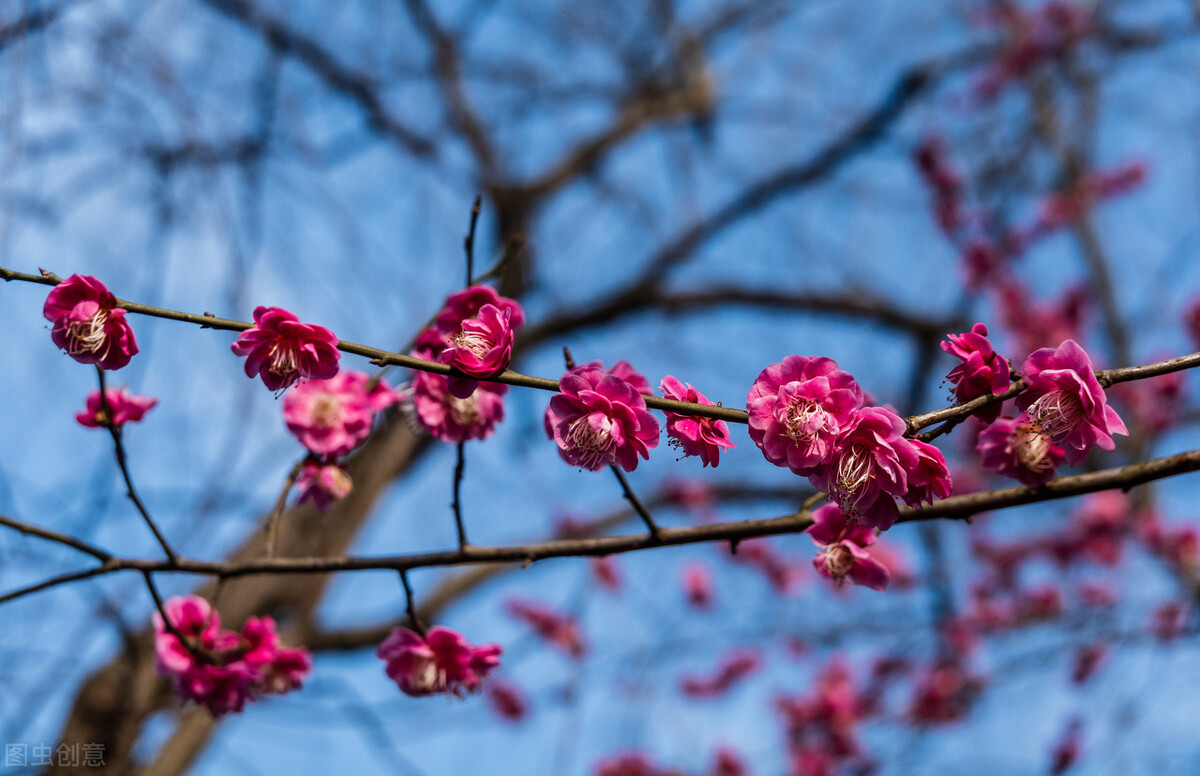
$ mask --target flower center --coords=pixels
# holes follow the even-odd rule
[[[569,448],[575,451],[579,457],[579,465],[591,468],[610,462],[615,444],[611,431],[613,423],[611,419],[597,412],[592,415],[599,415],[602,419],[599,427],[594,426],[591,422],[589,414],[576,419],[569,424],[565,440]]]
[[[342,416],[342,406],[340,400],[331,394],[323,393],[316,398],[311,408],[311,422],[315,427],[325,429],[332,428],[338,425]]]
[[[416,659],[416,663],[409,675],[409,682],[414,691],[420,693],[430,693],[443,691],[446,685],[446,673],[440,669],[435,658],[431,657],[421,657]]]
[[[853,557],[850,551],[839,542],[826,549],[824,563],[826,568],[835,580],[841,581],[849,571],[853,563]]]
[[[836,434],[838,430],[836,420],[816,402],[810,399],[801,398],[789,404],[782,419],[787,435],[798,445],[802,444],[811,446],[822,434]]]
[[[474,394],[468,398],[462,399],[446,394],[447,408],[454,424],[461,427],[469,426],[478,422],[482,417]]]
[[[73,356],[85,353],[97,353],[106,343],[106,335],[105,328],[109,315],[105,309],[101,308],[88,320],[72,322],[68,326],[68,353]]]
[[[874,477],[871,455],[862,443],[854,443],[842,453],[837,462],[835,485],[838,492],[845,500],[857,493],[862,487]]]
[[[462,349],[481,359],[491,350],[492,345],[488,338],[479,332],[468,331],[464,329],[450,339],[452,347]]]
[[[1036,427],[1028,425],[1023,425],[1018,427],[1014,436],[1014,446],[1016,450],[1018,460],[1023,468],[1039,473],[1054,469],[1055,463],[1050,455],[1051,443],[1047,436]]]
[[[284,378],[292,378],[299,373],[299,369],[296,357],[296,350],[287,343],[277,342],[272,344],[269,353],[272,373]]]
[[[1051,439],[1058,439],[1069,432],[1085,419],[1082,403],[1076,394],[1062,390],[1056,390],[1044,394],[1029,407],[1028,413],[1034,426]]]

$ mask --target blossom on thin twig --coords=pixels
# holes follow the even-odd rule
[[[92,276],[74,274],[62,281],[49,292],[43,308],[44,317],[53,323],[51,334],[53,342],[77,361],[86,364],[95,364],[104,370],[117,370],[127,365],[133,356],[139,352],[133,331],[125,317],[127,311],[118,307],[116,298],[102,283]]]
[[[561,457],[569,464],[591,470],[597,470],[614,463],[629,472],[637,468],[639,456],[648,460],[649,450],[657,446],[659,439],[658,421],[647,411],[644,397],[629,383],[597,367],[588,365],[569,370],[559,381],[560,391],[552,397],[544,418],[546,435],[557,443]]]
[[[956,357],[962,362],[946,375],[954,386],[956,400],[962,403],[983,395],[1003,393],[1009,386],[1010,367],[1007,360],[995,352],[987,337],[988,331],[983,323],[975,323],[970,332],[947,335],[947,339],[939,343],[942,350]],[[999,414],[1002,405],[998,402],[977,412],[976,416],[986,422],[993,421]]]
[[[698,456],[705,467],[718,465],[721,448],[735,448],[730,438],[727,424],[723,421],[674,413],[666,411],[666,428],[671,445],[681,449],[685,456]],[[714,406],[712,402],[690,384],[684,384],[672,376],[666,376],[661,380],[660,389],[666,398],[681,401]]]
[[[1039,431],[1064,448],[1067,463],[1073,465],[1081,462],[1094,444],[1111,451],[1116,447],[1111,434],[1128,434],[1124,424],[1115,411],[1108,405],[1104,391],[1095,377],[1089,355],[1073,340],[1067,339],[1057,349],[1043,348],[1032,353],[1023,364],[1021,374],[1028,387],[1017,398],[1018,407],[1025,411]]]
[[[320,379],[330,378],[337,374],[340,354],[337,349],[338,339],[331,331],[318,325],[301,323],[294,314],[282,308],[260,306],[253,311],[254,325],[241,333],[231,347],[233,354],[246,357],[245,372],[249,378],[259,376],[269,390],[278,391],[288,387],[302,377]]]
[[[142,420],[146,413],[157,405],[158,398],[133,395],[126,386],[119,389],[106,389],[104,396],[111,414],[111,421],[105,410],[99,390],[92,391],[87,398],[85,410],[76,414],[76,421],[86,427],[104,427],[110,424],[119,427],[128,422],[136,422]]]
[[[856,584],[880,591],[889,587],[890,575],[888,568],[864,549],[876,541],[877,535],[875,529],[866,527],[848,519],[836,504],[827,504],[814,511],[812,525],[805,531],[821,550],[813,560],[813,566],[818,572],[841,585],[847,579]]]
[[[479,690],[488,673],[499,665],[500,646],[496,644],[473,646],[460,634],[446,627],[434,626],[423,636],[407,628],[397,626],[377,650],[377,656],[386,663],[385,671],[404,693],[414,696],[423,696],[443,693],[458,696]]]
[[[334,463],[306,462],[303,467],[296,481],[296,486],[300,492],[298,503],[302,504],[310,500],[318,511],[324,512],[336,501],[348,496],[353,488],[352,479],[343,467]]]
[[[185,700],[206,706],[214,717],[242,710],[246,703],[266,694],[281,694],[299,688],[311,668],[311,657],[306,649],[281,647],[273,619],[269,617],[252,617],[247,620],[241,634],[221,629],[219,616],[204,599],[197,596],[174,597],[165,603],[164,609],[173,627],[188,643],[183,643],[167,628],[160,613],[154,614],[156,668],[160,675],[172,679],[176,694]]]

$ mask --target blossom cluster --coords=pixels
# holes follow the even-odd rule
[[[899,517],[896,498],[913,505],[950,495],[951,481],[943,456],[933,445],[905,438],[906,424],[894,411],[866,405],[864,393],[854,378],[829,358],[792,355],[762,371],[748,394],[749,434],[769,461],[810,479],[815,487],[829,494],[845,514],[865,527],[887,530]]]
[[[444,693],[457,696],[479,690],[488,674],[499,665],[501,646],[494,644],[473,646],[460,634],[446,627],[434,626],[423,635],[404,627],[397,627],[377,649],[377,656],[385,662],[387,674],[406,695],[420,696]]]
[[[245,704],[267,694],[282,694],[299,688],[311,668],[311,657],[306,649],[282,647],[271,617],[250,617],[239,633],[222,629],[219,615],[204,599],[197,596],[174,597],[165,603],[164,610],[174,632],[157,612],[154,616],[156,663],[158,673],[172,681],[175,692],[181,699],[205,706],[214,717],[243,710]]]

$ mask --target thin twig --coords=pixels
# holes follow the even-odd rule
[[[168,616],[164,603],[155,585],[150,571],[143,571],[142,575],[165,629],[179,641],[181,645],[195,656],[195,646],[178,629]]]
[[[460,549],[470,546],[466,536],[460,496],[460,490],[465,470],[465,442],[459,442],[456,447],[456,464],[453,477],[453,493],[452,508],[455,520],[458,539]]]
[[[407,570],[401,570],[399,573],[405,594],[406,602],[406,608],[412,629],[423,637],[425,636],[426,630],[419,616],[413,592],[407,574]]]
[[[112,437],[116,461],[127,489],[127,495],[160,545],[165,555],[172,561],[177,560],[177,555],[152,518],[137,492],[128,467],[126,451],[123,444],[121,427],[114,422],[114,414],[107,397],[105,371],[97,365],[96,370],[98,378],[100,400],[103,417],[103,424]]]
[[[625,497],[629,502],[634,510],[641,518],[646,525],[651,536],[656,540],[661,539],[661,531],[647,509],[634,492],[620,468],[614,464],[610,464],[610,468],[621,485]]]
[[[477,223],[481,212],[482,196],[477,194],[473,202],[469,225],[469,230],[464,240],[464,247],[466,262],[466,282],[468,286],[472,285],[474,272],[473,270],[474,262],[474,245]]]
[[[296,463],[290,471],[281,490],[265,528],[266,537],[265,546],[265,553],[268,558],[275,556],[278,526],[285,508],[288,495],[309,458],[305,457]]]
[[[28,524],[0,515],[0,525],[13,529],[23,534],[29,535],[67,546],[92,556],[103,563],[111,559],[112,554],[98,547],[71,536]]]

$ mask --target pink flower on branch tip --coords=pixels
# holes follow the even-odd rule
[[[768,461],[804,476],[814,475],[829,462],[835,441],[864,403],[863,392],[851,375],[839,369],[832,359],[792,355],[760,372],[748,395],[749,434]]]
[[[909,441],[918,456],[916,466],[908,470],[908,489],[902,498],[910,506],[918,506],[922,503],[932,504],[935,499],[949,498],[953,490],[953,484],[944,457],[936,446],[914,439]]]
[[[480,689],[488,673],[498,666],[501,647],[496,644],[473,646],[460,634],[448,628],[434,626],[423,636],[404,627],[397,627],[377,649],[377,656],[386,663],[385,672],[404,693],[413,696],[424,696],[444,693],[461,697],[465,692],[474,692]]]
[[[95,364],[104,370],[117,370],[127,365],[133,356],[139,352],[134,333],[125,318],[126,311],[118,307],[116,297],[95,277],[74,274],[55,286],[48,295],[43,308],[44,317],[53,323],[51,334],[53,342],[77,361],[86,364]]]
[[[236,355],[246,357],[245,372],[249,378],[259,376],[269,390],[278,391],[288,387],[301,378],[327,379],[337,374],[340,354],[337,348],[338,339],[331,331],[318,325],[301,323],[295,315],[283,308],[259,306],[253,311],[254,325],[240,334],[230,350]]]
[[[185,646],[167,627],[158,613],[154,614],[156,665],[159,674],[173,680],[176,695],[206,706],[214,717],[241,711],[246,703],[266,694],[282,694],[299,688],[311,669],[311,658],[306,649],[281,647],[273,619],[269,617],[250,617],[239,634],[221,629],[219,617],[204,599],[194,596],[172,598],[164,606],[167,616],[177,632],[188,642]]]
[[[349,370],[343,370],[333,377],[325,380],[306,380],[292,387],[283,397],[283,415],[288,428],[307,449],[316,455],[335,457],[346,455],[361,443],[370,433],[376,413],[397,401],[397,396],[383,380],[374,381],[365,373]]]
[[[730,438],[727,424],[723,421],[675,413],[666,411],[666,426],[670,444],[682,450],[685,456],[698,456],[705,467],[718,465],[721,448],[736,447]],[[665,376],[660,384],[660,389],[666,398],[681,401],[712,406],[716,405],[691,385],[682,383],[673,376]]]
[[[126,386],[119,389],[106,389],[105,398],[111,414],[111,424],[119,427],[128,422],[136,422],[142,420],[146,413],[157,405],[158,398],[133,395]],[[76,421],[86,427],[106,427],[109,423],[109,416],[102,403],[100,391],[96,390],[90,393],[86,401],[86,409],[76,414]]]
[[[813,560],[813,566],[819,573],[841,584],[848,579],[855,584],[865,586],[878,591],[886,590],[890,582],[889,569],[864,549],[876,541],[877,534],[876,530],[850,521],[836,504],[827,504],[814,511],[812,525],[805,531],[821,550]]]
[[[1008,361],[995,352],[987,336],[988,331],[983,323],[975,323],[970,332],[947,335],[947,339],[939,343],[942,350],[956,357],[962,362],[948,373],[947,378],[954,386],[955,396],[958,402],[965,402],[980,396],[1003,393],[1009,386],[1010,369]],[[1000,412],[1001,404],[997,402],[976,413],[977,417],[986,422],[994,420]]]
[[[647,410],[644,397],[628,382],[594,366],[586,365],[569,370],[559,381],[560,392],[553,396],[544,417],[546,435],[557,443],[561,457],[569,464],[594,471],[611,464],[617,464],[626,471],[633,471],[638,466],[638,458],[649,459],[649,450],[657,446],[660,432],[658,422]]]
[[[323,463],[309,462],[304,464],[296,482],[296,486],[300,492],[298,503],[312,501],[315,508],[323,513],[336,501],[348,496],[353,488],[352,479],[343,467],[334,463]]]
[[[587,648],[578,624],[575,620],[544,605],[518,600],[510,600],[506,607],[509,614],[527,624],[543,639],[574,658],[582,658],[586,652]]]
[[[1064,451],[1036,427],[1028,416],[1024,414],[1016,418],[1001,418],[993,422],[979,434],[977,449],[981,456],[983,466],[1032,487],[1043,484],[1054,478],[1057,468],[1064,458]]]
[[[492,287],[479,285],[470,287],[449,295],[435,320],[435,329],[443,340],[447,340],[460,331],[463,322],[469,319],[476,318],[484,307],[489,305],[497,309],[502,313],[507,313],[508,323],[512,330],[518,330],[523,326],[525,318],[521,305],[515,300],[500,296]]]
[[[1018,407],[1026,412],[1035,427],[1064,449],[1067,463],[1073,465],[1081,462],[1094,444],[1111,451],[1116,447],[1111,434],[1128,434],[1125,425],[1115,411],[1108,405],[1104,391],[1095,377],[1090,359],[1084,350],[1069,338],[1056,349],[1044,348],[1033,352],[1024,362],[1021,373],[1028,387],[1017,398]]]
[[[449,335],[438,359],[470,377],[490,378],[503,372],[507,367],[511,359],[514,338],[510,310],[497,307],[491,304],[484,304],[475,317],[463,320],[458,331]],[[448,379],[449,391],[457,398],[467,398],[476,388],[480,381],[451,375]]]

